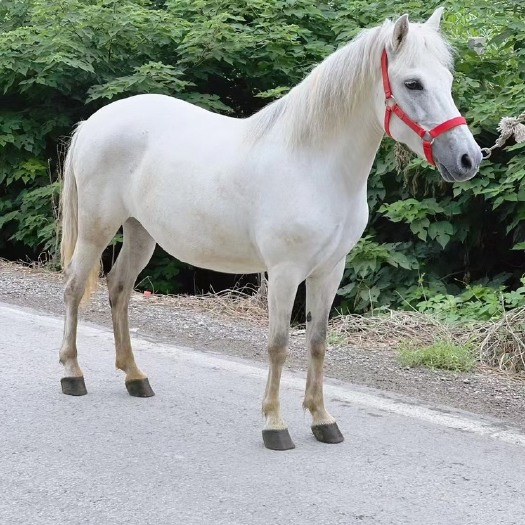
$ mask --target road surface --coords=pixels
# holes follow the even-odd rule
[[[304,378],[300,374],[284,373],[281,404],[297,449],[285,452],[268,451],[262,447],[260,405],[267,371],[258,364],[135,338],[135,354],[140,367],[147,372],[157,396],[147,399],[132,398],[126,393],[121,372],[115,371],[112,333],[105,328],[83,324],[79,331],[79,357],[89,394],[83,397],[64,396],[60,390],[61,365],[57,363],[63,320],[0,303],[0,524],[13,525],[97,524],[194,525],[209,524],[248,525],[266,524],[459,525],[523,525],[525,521],[525,435],[498,422],[339,382],[328,382],[325,398],[346,439],[342,445],[327,445],[316,442],[309,430],[310,419],[301,409]]]

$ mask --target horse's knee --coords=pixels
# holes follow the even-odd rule
[[[326,352],[326,345],[324,340],[321,342],[311,342],[310,345],[310,355],[312,359],[316,360],[320,360],[324,359]]]
[[[308,341],[308,346],[311,358],[314,359],[324,359],[326,351],[326,329],[320,329],[312,333]]]
[[[279,348],[287,347],[289,339],[289,336],[287,332],[283,333],[279,333],[274,335],[270,337],[269,346],[269,351],[278,351]]]
[[[286,359],[288,351],[287,352],[288,339],[287,335],[282,337],[279,337],[272,340],[268,347],[268,351],[269,357],[271,362],[277,365],[283,365]]]

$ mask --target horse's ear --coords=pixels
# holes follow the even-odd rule
[[[406,14],[399,18],[396,22],[394,26],[392,44],[393,51],[396,52],[402,45],[409,30],[409,22],[408,15]]]
[[[426,22],[425,25],[429,26],[437,31],[439,31],[442,17],[444,11],[444,7],[438,7]]]

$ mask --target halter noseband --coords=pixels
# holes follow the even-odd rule
[[[435,165],[432,153],[432,145],[436,137],[460,125],[467,125],[466,119],[461,116],[453,118],[444,122],[429,130],[425,129],[416,122],[411,119],[398,105],[392,93],[388,72],[388,57],[385,48],[382,53],[381,64],[383,85],[385,94],[385,109],[384,127],[387,134],[391,137],[390,128],[390,122],[393,112],[408,126],[421,137],[424,151],[426,159],[431,165]]]

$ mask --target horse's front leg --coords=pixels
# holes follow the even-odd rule
[[[343,437],[334,418],[329,414],[324,405],[323,390],[323,368],[326,349],[326,341],[329,312],[343,274],[346,259],[342,259],[332,271],[322,274],[310,277],[306,280],[306,298],[307,326],[306,331],[309,362],[305,395],[303,406],[310,411],[312,418],[312,431],[317,440],[327,443],[338,443],[343,441]]]
[[[269,371],[265,394],[262,406],[263,414],[265,418],[265,425],[262,433],[265,446],[273,450],[285,450],[295,448],[291,439],[286,424],[281,416],[279,393],[282,370],[287,356],[290,319],[297,288],[302,279],[295,270],[290,268],[276,267],[268,271],[269,339],[268,343],[269,363]]]

